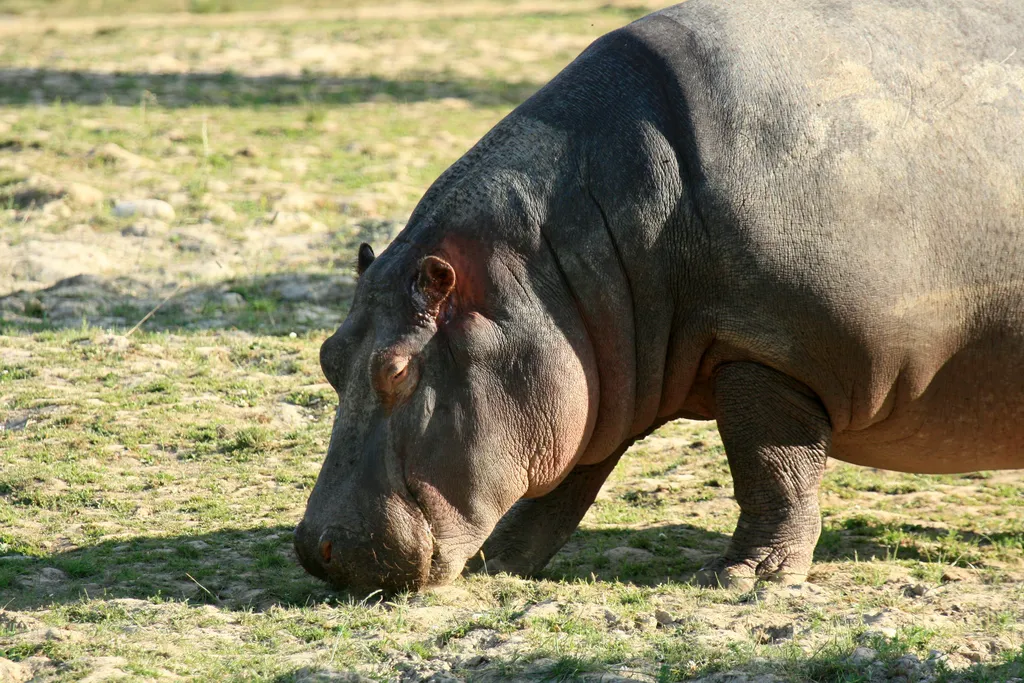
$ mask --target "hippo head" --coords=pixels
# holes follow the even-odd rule
[[[503,252],[501,248],[447,239],[431,247],[400,237],[377,259],[367,244],[359,250],[359,279],[349,317],[320,349],[322,370],[340,397],[327,456],[294,537],[297,554],[306,570],[338,587],[356,590],[416,590],[452,580],[482,545],[500,518],[519,498],[541,495],[553,489],[577,460],[594,423],[592,349],[571,297],[557,287],[559,274],[550,257],[525,260]]]

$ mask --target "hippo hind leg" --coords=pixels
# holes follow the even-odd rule
[[[698,578],[703,585],[748,589],[759,579],[797,584],[805,579],[821,529],[818,494],[831,441],[830,421],[819,400],[807,387],[784,375],[764,366],[750,363],[729,363],[716,373],[714,389],[718,424],[733,478],[735,495],[741,511],[737,527],[725,554],[704,568]]]

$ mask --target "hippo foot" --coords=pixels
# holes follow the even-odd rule
[[[785,585],[793,585],[803,583],[806,579],[810,562],[789,562],[782,551],[765,548],[762,553],[758,553],[763,559],[756,561],[752,559],[739,561],[728,560],[722,557],[706,565],[697,573],[696,580],[698,585],[705,587],[730,589],[742,591],[752,590],[758,582],[770,582]]]

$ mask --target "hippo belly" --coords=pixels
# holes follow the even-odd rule
[[[903,375],[896,380],[884,411],[891,411],[887,417],[864,429],[843,431],[834,435],[831,457],[854,464],[905,472],[938,474],[1024,467],[1024,373],[1007,370],[1019,367],[1024,356],[1024,327],[1016,331],[1003,329],[958,351],[940,367],[919,396],[908,396],[914,389]]]

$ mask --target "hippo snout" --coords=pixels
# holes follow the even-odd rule
[[[318,539],[311,530],[311,526],[303,519],[294,530],[294,548],[300,563],[307,572],[316,577],[323,580],[329,580],[325,569],[325,564],[316,553],[316,543]]]
[[[387,505],[386,513],[373,528],[337,525],[332,523],[320,524],[308,517],[303,519],[295,529],[294,538],[295,551],[302,566],[312,575],[328,582],[337,588],[358,591],[382,590],[387,593],[423,589],[429,581],[433,548],[428,527],[424,519],[404,505]]]

